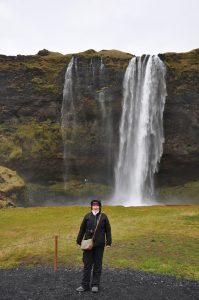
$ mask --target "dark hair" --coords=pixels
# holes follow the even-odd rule
[[[96,199],[95,199],[91,201],[91,208],[93,204],[94,203],[98,203],[101,209],[101,201]]]

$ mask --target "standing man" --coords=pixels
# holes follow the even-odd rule
[[[91,212],[85,215],[85,216],[80,227],[79,233],[77,237],[77,244],[80,246],[83,239],[89,239],[93,238],[93,248],[90,250],[83,250],[83,260],[84,266],[82,282],[81,286],[76,289],[77,292],[81,292],[88,291],[90,288],[91,272],[93,268],[93,271],[91,285],[92,292],[98,292],[99,290],[100,279],[102,270],[102,264],[104,249],[105,245],[110,248],[112,241],[110,224],[107,215],[101,212],[101,202],[98,200],[91,200]]]

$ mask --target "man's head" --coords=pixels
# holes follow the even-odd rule
[[[91,210],[95,211],[96,212],[102,211],[101,210],[101,202],[98,200],[92,200],[91,203]]]

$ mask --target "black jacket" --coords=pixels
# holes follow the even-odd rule
[[[101,217],[95,234],[93,241],[94,245],[94,247],[103,247],[107,245],[111,246],[112,241],[111,232],[111,227],[108,218],[105,214],[100,212],[95,217],[91,211],[90,213],[86,214],[84,218],[80,227],[79,233],[77,237],[77,244],[81,245],[81,242],[83,238],[85,239],[89,239],[93,237],[93,235],[100,213]],[[105,238],[105,234],[106,236],[106,241]]]

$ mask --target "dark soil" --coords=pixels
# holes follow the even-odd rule
[[[171,276],[159,275],[126,269],[120,270],[104,270],[102,276],[100,291],[98,294],[93,294],[89,291],[81,294],[76,292],[75,290],[80,284],[81,280],[82,270],[78,269],[71,269],[61,268],[56,272],[50,268],[45,268],[24,268],[5,270],[0,270],[0,300],[29,300],[36,299],[40,300],[63,299],[107,299],[124,300],[128,299],[139,300],[162,300],[166,299],[170,300],[177,299],[182,300],[195,299],[199,300],[199,281],[191,281],[183,279],[177,279]]]

